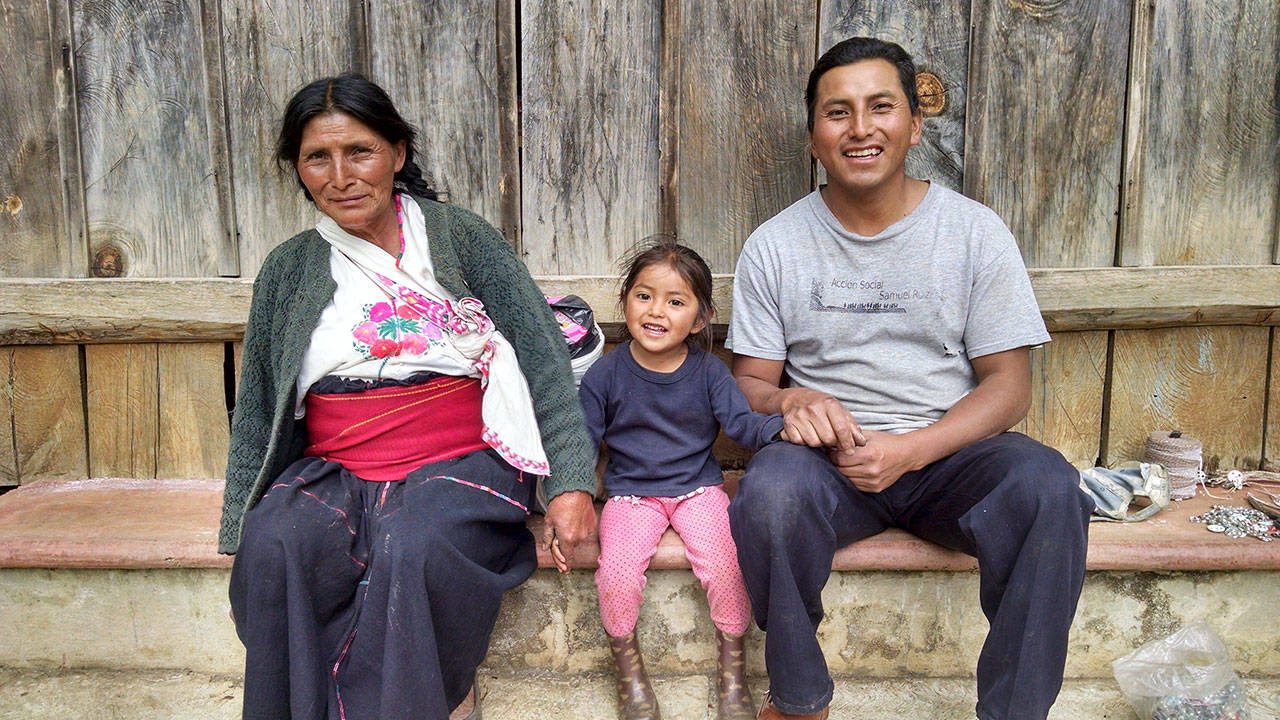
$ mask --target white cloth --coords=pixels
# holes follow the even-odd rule
[[[404,248],[400,261],[372,243],[344,232],[329,216],[322,217],[315,228],[343,260],[332,259],[339,288],[316,329],[299,378],[299,399],[314,381],[332,373],[348,377],[406,377],[420,369],[479,378],[484,389],[482,405],[483,439],[515,468],[541,476],[550,473],[529,391],[512,346],[496,329],[477,298],[455,298],[436,281],[431,266],[424,217],[411,197],[400,201]],[[359,303],[360,315],[353,330],[350,321],[326,324],[331,309],[341,314],[340,293],[347,300],[373,296],[377,303]],[[370,338],[370,321],[381,339],[393,342],[365,348],[359,340]],[[411,320],[416,332],[402,333],[404,325],[395,318]],[[360,289],[349,299],[342,290],[343,282]],[[383,302],[394,316],[383,317],[388,310],[374,308]],[[363,276],[363,283],[350,272]]]

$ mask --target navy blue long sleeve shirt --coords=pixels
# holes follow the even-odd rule
[[[710,451],[719,429],[748,449],[757,450],[776,437],[783,427],[782,416],[755,413],[724,363],[701,349],[690,347],[685,361],[672,373],[660,373],[643,368],[632,358],[628,342],[597,361],[584,376],[579,390],[591,443],[598,448],[602,439],[610,450],[604,483],[608,496],[629,495],[673,498],[722,481],[721,469]]]

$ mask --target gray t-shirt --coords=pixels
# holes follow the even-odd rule
[[[864,428],[900,433],[932,424],[977,385],[970,358],[1049,341],[1018,247],[1004,223],[987,207],[933,182],[919,205],[906,217],[870,238],[845,231],[816,190],[764,223],[748,238],[737,264],[732,314],[725,345],[739,355],[783,361],[792,384],[824,391],[840,400]]]

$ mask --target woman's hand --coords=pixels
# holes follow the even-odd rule
[[[557,568],[562,573],[567,573],[569,569],[568,559],[572,558],[578,545],[594,536],[596,532],[597,520],[591,495],[583,491],[570,491],[559,495],[552,499],[548,505],[542,541],[542,547],[551,553]]]

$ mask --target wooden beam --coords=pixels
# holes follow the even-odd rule
[[[250,304],[252,281],[247,279],[0,279],[0,345],[136,342],[200,342],[240,340]],[[1280,326],[1280,266],[1171,266],[1132,268],[1095,268],[1031,269],[1029,273],[1048,329],[1053,332],[1112,329],[1142,329],[1215,325]],[[603,324],[621,322],[616,300],[617,280],[614,276],[545,276],[535,278],[546,295],[576,294],[588,301]],[[732,293],[732,276],[717,275],[713,294],[718,309],[716,323],[728,323]]]

